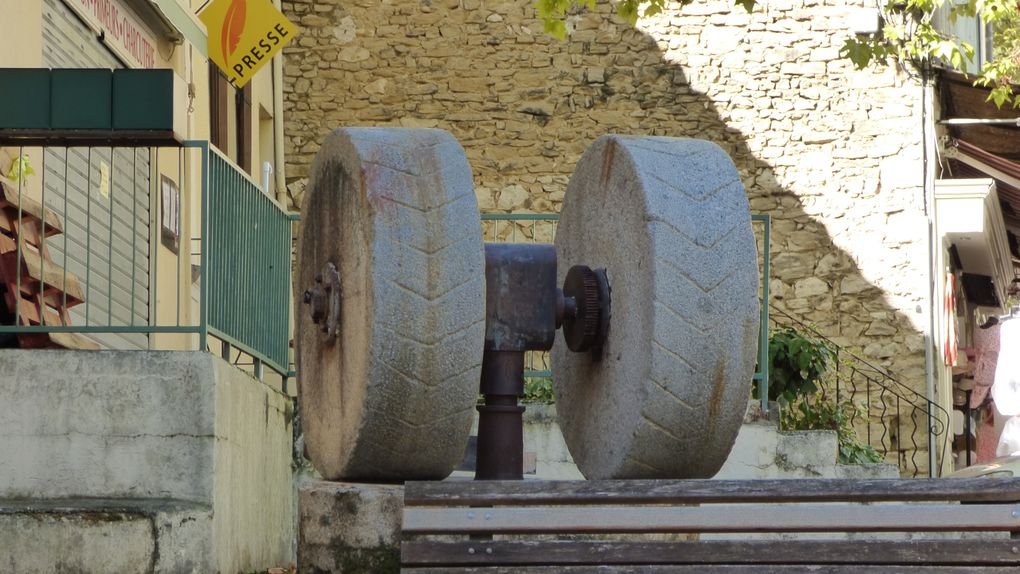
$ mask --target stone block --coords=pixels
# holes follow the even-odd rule
[[[399,552],[404,490],[402,485],[347,483],[310,480],[299,484],[299,524],[298,565],[302,574],[397,574],[399,570]]]

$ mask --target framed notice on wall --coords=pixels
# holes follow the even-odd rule
[[[161,236],[163,245],[175,253],[179,253],[180,233],[180,191],[177,183],[165,175],[161,175]]]

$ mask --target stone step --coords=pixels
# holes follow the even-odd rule
[[[150,574],[212,571],[214,564],[208,540],[212,535],[212,508],[187,501],[114,499],[0,500],[0,564],[4,565],[5,571],[36,574],[55,574],[65,572],[105,572]]]

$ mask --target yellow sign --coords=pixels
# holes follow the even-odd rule
[[[237,87],[243,87],[259,69],[297,35],[297,28],[268,0],[215,0],[198,16],[207,27],[209,56]]]

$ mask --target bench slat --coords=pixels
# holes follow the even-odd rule
[[[521,567],[517,566],[449,568],[406,568],[401,570],[401,574],[877,574],[940,574],[1011,573],[1016,571],[1015,565],[997,566],[883,566],[878,569],[873,565],[774,565],[660,565],[626,566],[611,565],[605,566],[561,566],[543,567],[539,566]]]
[[[741,481],[691,480],[529,481],[474,481],[408,482],[405,487],[405,506],[476,506],[499,505],[505,506],[603,504],[676,504],[762,502],[768,503],[791,502],[848,502],[927,501],[1007,502],[1020,501],[1020,478],[944,478],[940,479],[796,479]]]
[[[758,540],[746,541],[713,540],[705,541],[472,541],[446,542],[423,541],[403,542],[401,549],[402,562],[407,566],[523,565],[572,565],[737,564],[851,564],[962,565],[1009,565],[1020,568],[1020,540],[971,540]]]
[[[958,531],[996,530],[1001,531],[1020,530],[1020,504],[887,504],[866,506],[856,505],[797,504],[768,506],[724,505],[701,507],[512,507],[490,508],[404,508],[404,534],[445,534],[498,533],[513,534],[576,533],[747,532]]]

